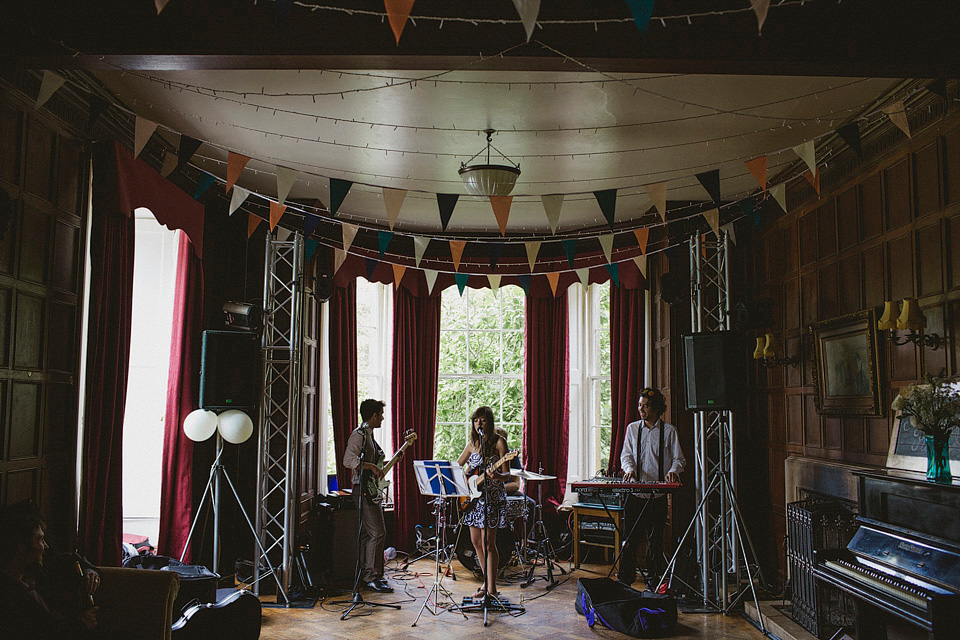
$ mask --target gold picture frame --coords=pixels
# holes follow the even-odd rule
[[[813,351],[813,375],[816,409],[821,415],[871,417],[882,417],[885,413],[880,397],[880,380],[877,331],[875,313],[872,308],[816,323],[810,326],[810,334]]]

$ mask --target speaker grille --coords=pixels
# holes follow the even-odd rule
[[[685,368],[686,406],[687,410],[723,410],[731,408],[732,394],[728,392],[728,382],[735,379],[734,372],[739,369],[742,354],[738,354],[736,348],[736,335],[732,330],[691,334],[683,337]]]
[[[249,409],[257,406],[260,384],[260,351],[259,336],[253,333],[234,331],[209,331],[203,331],[202,340],[200,386],[200,407],[208,410],[237,409]]]

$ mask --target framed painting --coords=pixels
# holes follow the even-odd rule
[[[813,374],[817,412],[823,415],[842,416],[881,417],[885,413],[880,397],[878,362],[878,345],[875,310],[869,309],[810,325],[811,342],[813,349]]]

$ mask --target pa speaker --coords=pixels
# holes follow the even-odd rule
[[[686,398],[686,409],[691,410],[720,410],[729,409],[733,403],[733,390],[744,355],[738,348],[739,341],[735,332],[729,331],[720,331],[690,334],[683,336]]]
[[[257,405],[260,377],[259,373],[260,353],[259,335],[253,333],[234,331],[220,331],[206,330],[202,335],[200,386],[200,407],[208,410],[253,408]]]

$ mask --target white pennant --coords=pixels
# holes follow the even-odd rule
[[[348,253],[344,250],[334,249],[334,273],[335,275],[346,259]]]
[[[540,5],[540,0],[513,0],[517,12],[525,29],[527,37],[527,42],[529,42],[536,24]]]
[[[528,261],[531,273],[533,271],[537,256],[539,252],[541,244],[541,241],[528,241],[523,244],[525,244]]]
[[[664,222],[666,222],[666,203],[667,181],[644,185],[647,194],[655,206]]]
[[[908,120],[905,111],[905,107],[902,101],[897,101],[887,106],[882,108],[882,112],[888,116],[890,120],[910,138],[912,138]]]
[[[415,252],[415,263],[418,268],[421,261],[427,247],[428,247],[430,241],[429,237],[413,236]]]
[[[762,32],[762,28],[767,16],[770,0],[750,0],[752,8],[757,17],[758,27],[758,35]]]
[[[729,236],[732,242],[735,244],[737,243],[736,235],[734,226],[735,225],[731,222],[720,227],[721,230],[726,232]]]
[[[428,288],[428,294],[432,293],[437,277],[438,273],[437,271],[426,269],[428,270],[424,270],[424,274]]]
[[[250,194],[250,191],[247,190],[235,185],[232,192],[231,201],[229,209],[229,215],[232,215],[237,210]]]
[[[141,152],[157,128],[157,123],[148,120],[137,115],[135,122],[135,134],[134,157],[138,157]]]
[[[589,286],[589,268],[579,268],[581,269],[576,269],[576,273],[580,281],[584,287]]]
[[[285,227],[277,226],[276,229],[276,236],[278,242],[286,242],[294,231]]]
[[[614,239],[614,234],[606,234],[598,238],[602,249],[606,259],[607,264],[612,263],[612,251]]]
[[[169,0],[154,0],[155,5],[158,16],[165,7],[168,4]]]
[[[276,166],[278,201],[281,205],[284,203],[298,175],[298,171],[286,167]]]
[[[406,189],[398,189],[383,187],[382,189],[383,199],[388,219],[389,229],[392,231],[407,193]]]
[[[43,106],[62,85],[66,82],[65,78],[51,71],[44,71],[39,92],[36,102],[36,108],[38,109]]]
[[[785,183],[780,183],[780,184],[770,187],[769,192],[774,198],[784,212],[786,213],[787,211],[785,196]]]
[[[348,251],[356,236],[359,229],[358,225],[347,223],[345,222],[341,224],[342,234],[343,250]]]
[[[647,255],[641,255],[639,256],[635,256],[633,259],[639,270],[644,277],[646,277],[647,271]]]
[[[166,151],[161,170],[161,176],[167,177],[176,167],[178,163],[178,158],[177,154],[170,151]]]
[[[488,274],[487,276],[490,287],[492,292],[495,293],[500,285],[502,275],[496,274]]]
[[[815,175],[816,173],[815,144],[813,140],[809,140],[799,145],[793,147],[793,151],[805,162],[811,173]]]
[[[703,213],[703,215],[707,221],[714,233],[718,238],[720,237],[719,228],[719,210],[716,208],[710,210]]]
[[[556,195],[549,195],[541,196],[541,200],[551,229],[552,234],[556,234],[559,222],[560,213],[564,197],[563,193]]]

